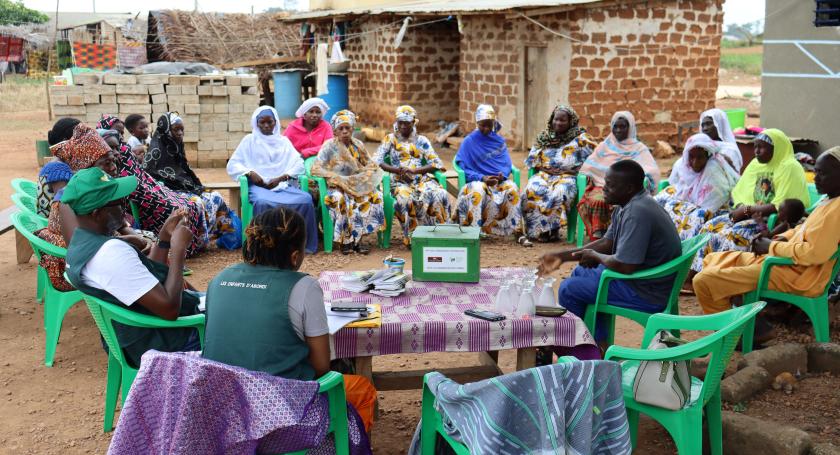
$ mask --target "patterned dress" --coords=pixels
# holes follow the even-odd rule
[[[156,181],[136,160],[133,154],[125,147],[121,147],[116,162],[118,172],[121,177],[132,175],[138,179],[138,186],[128,199],[137,206],[140,218],[138,222],[141,229],[158,233],[172,212],[180,208],[186,208],[190,211],[189,226],[194,238],[188,248],[188,255],[192,255],[204,249],[209,242],[209,238],[204,207],[196,195],[174,191]]]
[[[523,223],[522,219],[521,200],[518,188],[515,183],[508,179],[492,187],[480,181],[469,182],[461,189],[456,204],[456,214],[458,222],[464,226],[479,226],[485,234],[500,236],[508,236],[521,231]]]
[[[690,268],[699,273],[703,267],[703,260],[707,254],[714,252],[729,251],[749,251],[753,239],[761,232],[762,226],[755,220],[751,218],[738,222],[732,222],[728,213],[724,213],[711,219],[700,228],[698,234],[711,233],[709,242],[698,252]]]
[[[676,227],[681,240],[686,240],[699,235],[700,231],[704,226],[707,221],[720,215],[724,215],[728,212],[723,209],[713,212],[687,201],[680,200],[675,197],[676,191],[676,187],[669,186],[658,193],[654,198],[665,210],[669,215]]]
[[[381,177],[381,172],[376,172],[359,174],[353,173],[351,169],[367,168],[370,158],[362,143],[354,138],[349,146],[345,146],[336,139],[330,139],[323,145],[312,171],[317,176],[316,167],[320,165],[328,173],[337,176],[337,181],[325,175],[329,188],[324,199],[334,223],[334,241],[344,245],[358,243],[364,235],[384,231],[385,220],[382,191],[374,189],[364,194],[352,193],[337,183],[346,179],[350,184],[354,181],[367,181],[367,186],[374,187],[379,184],[371,181]],[[351,164],[344,159],[354,160]]]
[[[42,254],[39,264],[47,273],[49,279],[53,287],[57,290],[66,292],[74,290],[74,287],[65,280],[63,275],[65,270],[65,259],[47,254]],[[59,200],[54,200],[50,205],[50,209],[47,227],[36,232],[35,233],[38,237],[52,244],[61,248],[66,248],[67,246],[60,229]]]
[[[597,145],[587,134],[583,133],[561,148],[541,148],[533,147],[525,161],[525,165],[530,168],[538,167],[570,172],[560,175],[551,175],[543,171],[537,172],[530,178],[522,196],[523,202],[523,213],[526,233],[529,238],[536,238],[543,234],[558,230],[567,224],[568,212],[577,197],[576,172]]]
[[[404,246],[410,245],[411,233],[418,225],[431,225],[448,222],[451,214],[451,203],[448,193],[434,178],[431,173],[421,175],[413,175],[410,183],[404,182],[396,175],[392,175],[391,191],[395,199],[394,208],[396,217],[402,225]],[[397,133],[391,133],[384,138],[374,157],[378,164],[391,164],[402,168],[416,169],[429,165],[441,169],[445,166],[426,137],[414,133],[406,141]]]

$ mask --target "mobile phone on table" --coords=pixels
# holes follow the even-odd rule
[[[464,314],[480,319],[490,321],[500,321],[506,319],[504,315],[495,312],[483,310],[473,309],[469,309],[464,312]]]

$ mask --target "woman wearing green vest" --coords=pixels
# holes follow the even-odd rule
[[[204,358],[295,380],[313,380],[327,373],[330,366],[329,335],[323,293],[316,279],[299,271],[305,256],[306,227],[304,220],[297,212],[280,206],[259,214],[247,228],[243,256],[244,262],[229,266],[212,279],[208,287],[206,299],[206,320]],[[365,377],[345,374],[344,378],[347,400],[359,413],[368,432],[372,424],[376,390]]]

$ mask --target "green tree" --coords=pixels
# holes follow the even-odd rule
[[[44,23],[50,19],[47,15],[35,10],[30,9],[24,6],[21,0],[0,0],[0,25],[5,25],[25,23]]]

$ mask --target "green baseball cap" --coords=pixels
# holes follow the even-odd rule
[[[61,197],[61,202],[67,205],[78,215],[85,215],[112,202],[126,197],[136,189],[139,180],[134,176],[130,176],[118,178],[112,178],[98,167],[94,167],[78,171],[67,184]]]

